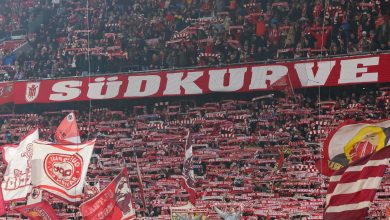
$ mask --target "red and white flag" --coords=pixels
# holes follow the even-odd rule
[[[66,144],[80,144],[81,142],[79,131],[74,113],[69,113],[62,121],[59,126],[58,126],[54,136],[57,143]]]
[[[69,202],[74,202],[81,201],[86,176],[95,143],[95,139],[84,144],[76,145],[64,145],[47,142],[37,141],[33,143],[32,172],[32,182],[33,186],[40,188],[58,196]]]
[[[390,145],[390,119],[379,121],[366,121],[362,122],[346,121],[333,131],[330,134],[324,142],[323,159],[317,161],[316,165],[318,170],[322,172],[324,175],[331,176],[333,172],[355,161],[374,152],[378,151],[386,146]]]
[[[132,196],[130,186],[128,180],[128,173],[126,167],[124,167],[118,176],[102,191],[97,195],[89,200],[85,202],[80,205],[80,211],[82,215],[84,220],[98,220],[113,219],[117,220],[124,219],[135,219],[135,212],[134,205],[132,201]]]
[[[30,205],[20,206],[13,208],[18,212],[20,213],[24,216],[32,220],[56,220],[58,219],[55,212],[51,206],[47,201],[41,201],[43,202],[35,203]]]
[[[193,155],[192,146],[191,146],[186,150],[185,154],[185,158],[184,162],[183,171],[184,181],[182,181],[182,185],[185,189],[189,195],[189,201],[194,205],[196,201],[197,195],[197,193],[195,187],[195,179],[192,159],[193,161]]]
[[[85,193],[87,198],[91,198],[96,195],[100,192],[100,183],[98,182],[96,183],[92,186],[88,183],[86,183],[85,188]]]
[[[334,174],[330,179],[326,200],[326,207],[324,216],[324,220],[347,220],[352,219],[357,220],[364,219],[379,187],[387,167],[390,163],[390,147],[388,146],[368,156],[364,157],[337,171]]]
[[[21,199],[25,199],[27,195],[31,190],[31,173],[32,167],[31,163],[33,150],[33,142],[39,138],[38,129],[33,129],[22,139],[18,146],[16,145],[10,145],[2,147],[3,159],[4,163],[8,164],[1,187],[4,201],[9,202]]]

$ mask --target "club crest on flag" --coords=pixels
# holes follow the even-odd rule
[[[37,199],[41,194],[41,191],[39,189],[35,188],[33,188],[31,192],[31,196],[33,199]]]
[[[77,185],[80,181],[81,174],[83,165],[83,159],[77,153],[72,155],[60,154],[56,153],[52,153],[47,155],[44,161],[44,167],[46,174],[52,181],[58,185],[63,187],[68,190],[72,188]]]
[[[39,92],[40,84],[39,82],[29,82],[31,83],[27,83],[26,86],[25,98],[27,102],[31,102],[35,100],[38,96]]]
[[[358,123],[352,121],[348,121],[342,124],[335,130],[331,133],[324,143],[323,160],[317,161],[317,169],[323,172],[323,174],[330,176],[334,172],[362,158],[380,150],[390,144],[390,119],[378,122],[369,121]]]

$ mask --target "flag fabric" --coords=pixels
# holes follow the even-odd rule
[[[27,194],[31,191],[31,174],[32,166],[31,164],[33,148],[33,142],[39,138],[38,129],[33,129],[23,138],[21,140],[18,146],[14,145],[2,147],[3,159],[4,163],[6,163],[7,167],[1,187],[4,201],[9,202],[26,198]]]
[[[130,187],[128,180],[128,172],[125,166],[116,178],[103,190],[98,194],[94,197],[85,202],[80,205],[80,211],[82,215],[84,220],[113,219],[117,220],[122,219],[135,219],[135,210]]]
[[[100,183],[99,182],[95,183],[92,187],[90,184],[86,183],[85,188],[85,193],[87,197],[87,198],[91,198],[96,195],[100,192]]]
[[[31,191],[27,197],[27,205],[33,204],[36,203],[42,202],[42,197],[43,191],[41,189],[34,187]]]
[[[333,219],[342,220],[353,219],[355,220],[364,219],[368,212],[370,205],[374,198],[377,190],[379,187],[387,167],[390,163],[390,145],[370,155],[366,156],[335,172],[333,176],[330,179],[327,193],[324,220],[329,220]]]
[[[142,202],[143,204],[143,208],[146,208],[146,204],[145,200],[144,191],[142,177],[141,171],[140,171],[137,158],[136,157],[136,162],[137,172],[140,188]]]
[[[35,203],[30,205],[20,206],[13,208],[18,212],[20,213],[24,216],[32,220],[56,220],[58,219],[55,212],[51,206],[47,201],[41,201],[43,202]]]
[[[333,172],[355,161],[359,160],[359,158],[366,156],[383,148],[386,146],[390,145],[390,119],[379,121],[369,121],[361,122],[347,121],[341,124],[340,126],[330,133],[324,143],[323,155],[321,160],[317,161],[316,165],[318,170],[322,172],[324,175],[331,176]]]
[[[81,200],[87,172],[94,146],[96,140],[93,140],[80,145],[64,145],[47,142],[37,141],[33,143],[32,172],[32,185],[49,192],[58,196],[69,202],[76,202]]]
[[[295,95],[293,94],[294,92],[289,81],[288,75],[285,75],[271,85],[270,86],[271,89],[280,90],[284,91],[285,92],[287,96],[291,96]]]
[[[0,216],[4,215],[6,212],[5,204],[4,201],[3,196],[1,190],[0,191]]]
[[[278,171],[282,168],[285,157],[284,159],[284,151],[283,149],[279,149],[279,155],[280,155],[278,160],[277,163],[276,170]]]
[[[183,169],[183,174],[184,180],[182,181],[182,185],[185,189],[189,195],[189,200],[191,204],[195,205],[197,194],[195,188],[195,177],[193,167],[193,161],[192,163],[193,157],[193,153],[192,146],[191,146],[186,150],[185,155],[185,157]]]
[[[74,113],[69,113],[62,121],[59,126],[58,126],[54,137],[57,143],[66,144],[80,144],[81,142],[79,131]]]

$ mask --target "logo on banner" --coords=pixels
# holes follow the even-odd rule
[[[36,207],[34,207],[30,209],[25,212],[27,213],[29,217],[35,217],[40,218],[45,220],[47,219],[51,219],[51,218],[45,211],[40,208]]]
[[[77,154],[70,155],[64,154],[53,153],[47,155],[44,161],[44,168],[47,176],[56,184],[68,190],[76,186],[80,181],[81,174],[83,165],[83,160],[81,156]]]
[[[38,82],[29,82],[31,83],[27,83],[26,88],[25,98],[27,102],[31,102],[35,100],[37,97],[39,93],[40,83]]]
[[[13,88],[13,84],[8,83],[6,84],[1,84],[0,87],[0,98],[7,98],[12,95]]]

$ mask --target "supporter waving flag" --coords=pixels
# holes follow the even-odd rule
[[[57,143],[66,144],[80,144],[81,142],[79,131],[76,120],[75,114],[72,112],[67,115],[62,121],[59,126],[58,126],[54,136]]]
[[[4,163],[8,165],[6,171],[4,175],[4,179],[1,185],[3,196],[5,202],[9,202],[21,199],[25,199],[27,195],[31,190],[31,164],[33,149],[33,142],[39,138],[38,129],[33,129],[23,138],[21,140],[18,146],[12,145],[2,147],[2,151]]]
[[[95,142],[95,140],[93,140],[80,145],[64,145],[47,142],[37,141],[33,143],[32,170],[32,182],[34,186],[40,188],[56,195],[70,202],[76,202],[81,201],[83,189],[87,172]]]
[[[379,150],[390,144],[390,120],[389,119],[376,122],[370,121],[361,122],[347,121],[342,124],[335,130],[334,130],[324,142],[323,159],[319,160],[316,165],[318,170],[319,170],[324,174],[330,176],[335,171],[351,163],[360,159],[361,158]]]
[[[132,196],[130,186],[128,180],[128,172],[125,166],[116,178],[102,191],[94,197],[80,205],[80,211],[82,215],[84,220],[107,219],[113,219],[117,220],[122,219],[135,219],[135,212],[134,205],[132,201]]]
[[[23,215],[24,216],[29,218],[27,219],[36,220],[56,220],[58,219],[55,212],[51,206],[47,201],[41,201],[43,202],[36,203],[29,205],[15,207],[15,210]]]
[[[330,179],[326,200],[326,207],[324,216],[324,220],[331,220],[335,219],[340,220],[347,220],[351,219],[358,220],[363,220],[367,214],[370,206],[375,196],[376,192],[379,187],[387,167],[390,163],[390,146],[387,146],[376,152],[351,163],[350,165],[342,168],[334,173],[334,174]]]

